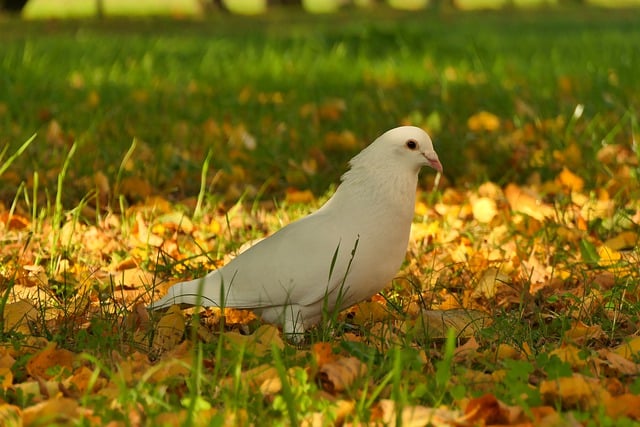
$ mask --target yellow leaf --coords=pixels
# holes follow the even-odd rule
[[[467,125],[468,129],[475,132],[482,131],[493,131],[497,130],[500,126],[500,119],[495,115],[489,112],[484,111],[480,111],[472,116],[467,120]]]
[[[498,345],[496,353],[496,357],[498,360],[513,359],[521,359],[521,354],[519,350],[508,344],[502,343]]]
[[[22,300],[17,302],[5,305],[3,316],[4,332],[8,332],[13,331],[25,334],[30,334],[31,332],[30,324],[36,321],[38,317],[38,311],[28,300]]]
[[[567,409],[574,408],[586,409],[596,407],[601,404],[602,400],[608,398],[609,394],[599,383],[597,379],[587,377],[580,374],[574,374],[570,377],[563,377],[552,380],[546,380],[541,382],[540,387],[540,392],[546,401],[550,403],[561,399],[562,407]]]
[[[475,198],[471,200],[473,217],[480,223],[489,223],[497,214],[497,208],[496,203],[494,200],[487,197],[481,197],[479,198]]]
[[[578,369],[583,367],[588,363],[581,355],[582,350],[574,345],[570,344],[571,345],[564,345],[550,352],[550,356],[553,355],[557,356],[560,360],[569,364],[574,368]]]
[[[13,382],[13,374],[10,367],[8,367],[0,366],[0,387],[5,390],[11,386]],[[0,421],[2,421],[2,417],[0,414]],[[2,425],[1,422],[0,425]]]
[[[640,337],[635,337],[630,340],[620,345],[614,349],[614,352],[626,358],[627,359],[631,360],[636,357],[640,354]]]
[[[564,335],[565,339],[572,341],[579,344],[588,341],[586,340],[597,339],[603,336],[604,332],[599,324],[589,326],[579,320],[572,325],[570,329],[566,331]]]
[[[23,422],[25,426],[34,425],[64,425],[73,424],[72,422],[78,415],[78,401],[68,398],[55,398],[44,401],[32,406],[25,408],[23,412]]]
[[[358,304],[355,308],[355,314],[352,320],[355,325],[363,325],[382,321],[390,319],[394,319],[392,313],[386,308],[386,304],[382,304],[375,301],[365,301]]]
[[[155,352],[159,353],[163,353],[174,348],[183,338],[185,327],[185,319],[183,314],[178,305],[173,305],[168,309],[166,313],[159,321],[156,327],[156,332],[153,338],[152,347]]]
[[[625,231],[605,241],[604,245],[614,251],[629,249],[636,247],[639,239],[638,234],[632,231]]]
[[[8,427],[19,427],[23,426],[22,413],[21,409],[17,406],[12,405],[4,403],[0,403],[0,425]]]
[[[613,250],[608,247],[603,245],[603,246],[598,247],[597,251],[600,258],[599,265],[604,267],[611,266],[617,263],[621,258],[620,252]]]
[[[341,151],[352,151],[358,149],[358,141],[355,135],[350,131],[346,130],[338,133],[336,132],[329,132],[325,135],[324,142],[324,148],[328,150]]]

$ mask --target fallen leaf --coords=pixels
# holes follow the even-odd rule
[[[552,380],[545,380],[540,383],[540,392],[546,402],[552,404],[559,401],[564,409],[572,409],[577,408],[585,410],[597,407],[603,400],[610,397],[609,393],[602,387],[597,379],[584,376],[576,373],[569,377],[563,377]]]
[[[481,197],[477,198],[471,198],[472,211],[474,219],[479,222],[485,224],[490,223],[497,214],[498,213],[497,208],[496,202],[494,200],[487,197]]]
[[[467,120],[467,125],[468,129],[475,132],[484,131],[489,131],[489,132],[497,130],[500,126],[500,119],[495,115],[489,112],[484,111],[480,111],[472,116]]]
[[[607,415],[615,419],[622,417],[626,417],[638,421],[640,420],[640,396],[628,393],[618,396],[610,396],[604,401],[604,405]]]
[[[8,427],[20,427],[24,425],[23,417],[21,409],[17,406],[5,403],[0,403],[0,425]]]
[[[173,304],[161,318],[157,324],[155,334],[152,343],[152,348],[155,354],[160,354],[172,349],[182,341],[185,329],[185,318],[179,306]]]
[[[569,170],[568,168],[564,167],[560,173],[557,178],[557,182],[563,187],[567,189],[572,192],[581,192],[584,187],[584,180]]]
[[[57,349],[55,343],[51,343],[44,349],[34,354],[27,363],[26,370],[32,377],[37,378],[51,379],[63,375],[69,375],[73,370],[73,364],[77,356],[70,351],[65,349]]]
[[[366,365],[361,362],[358,358],[352,357],[341,358],[333,362],[326,363],[319,369],[318,378],[324,390],[330,393],[334,394],[342,391],[349,387],[357,378],[365,374],[367,370]]]
[[[620,355],[629,360],[631,360],[639,355],[640,355],[640,337],[633,337],[633,338],[624,343],[621,344],[614,349],[615,353]]]
[[[74,399],[66,398],[56,398],[46,400],[35,405],[27,407],[23,411],[23,416],[22,420],[25,426],[36,425],[57,425],[70,423],[79,416],[78,410],[79,406],[78,402]]]
[[[381,399],[377,407],[380,412],[372,421],[381,421],[385,426],[392,427],[422,427],[426,426],[441,427],[449,427],[453,425],[457,425],[457,421],[461,418],[460,411],[452,410],[445,408],[431,408],[423,406],[404,406],[401,411],[398,421],[397,411],[398,411],[396,402],[386,399]]]
[[[32,303],[26,300],[22,300],[12,303],[6,304],[2,316],[2,320],[4,324],[3,328],[5,333],[12,331],[18,332],[27,335],[31,333],[31,324],[37,321],[38,317],[38,311]]]

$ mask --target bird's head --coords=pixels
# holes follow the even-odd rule
[[[429,166],[442,173],[443,169],[430,137],[425,131],[420,128],[412,126],[402,126],[390,130],[383,134],[372,143],[367,149],[373,155],[380,156],[380,160],[390,162],[398,161],[417,171],[423,166]]]

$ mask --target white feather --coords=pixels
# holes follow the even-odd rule
[[[283,325],[285,334],[299,334],[322,319],[323,309],[343,309],[375,294],[388,284],[397,272],[405,256],[414,211],[418,174],[423,165],[443,171],[428,135],[419,128],[406,126],[393,129],[382,135],[350,161],[350,170],[343,175],[341,183],[332,197],[318,211],[290,224],[250,248],[219,269],[201,278],[176,284],[169,289],[167,295],[152,304],[151,309],[161,309],[174,304],[233,307],[253,309],[266,321]]]

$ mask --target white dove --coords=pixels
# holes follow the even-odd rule
[[[324,312],[344,309],[377,293],[389,283],[398,271],[406,253],[415,206],[415,199],[419,170],[426,165],[442,173],[442,167],[429,135],[418,127],[404,126],[387,131],[350,161],[350,169],[342,176],[341,183],[331,198],[317,211],[286,226],[240,254],[227,264],[201,278],[175,284],[164,297],[152,303],[150,309],[157,310],[176,304],[252,309],[265,321],[282,325],[285,336],[297,340],[305,330],[319,322]]]

